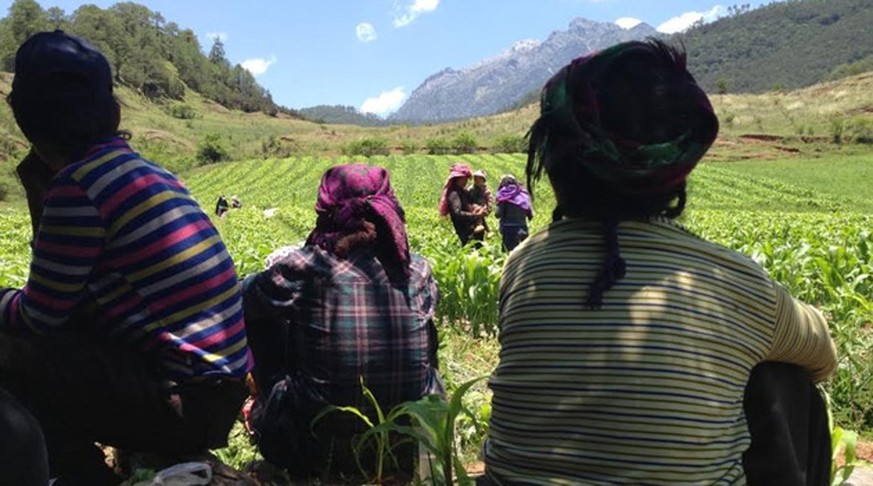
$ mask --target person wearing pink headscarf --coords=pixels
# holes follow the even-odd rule
[[[254,379],[261,393],[252,408],[251,419],[260,453],[270,462],[286,467],[296,476],[325,472],[338,473],[358,473],[357,458],[367,465],[371,459],[352,455],[351,438],[363,431],[359,419],[342,414],[331,414],[318,422],[316,438],[309,432],[313,418],[327,405],[352,406],[375,420],[376,411],[363,394],[362,382],[385,411],[400,403],[443,392],[437,365],[438,339],[433,319],[439,295],[436,283],[427,260],[409,251],[403,209],[394,194],[387,169],[361,164],[335,166],[325,172],[318,191],[316,224],[302,248],[280,249],[268,258],[268,269],[244,279],[243,292],[246,324],[255,361]],[[412,447],[394,449],[401,469],[411,471]]]
[[[470,194],[466,186],[473,174],[468,165],[463,163],[456,163],[451,166],[449,175],[445,183],[439,207],[439,212],[442,217],[450,216],[456,232],[462,245],[467,244],[474,235],[474,227],[476,223],[486,212],[486,208],[474,208]]]

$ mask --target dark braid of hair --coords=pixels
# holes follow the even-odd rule
[[[618,225],[621,219],[614,217],[603,218],[604,232],[604,240],[606,248],[606,255],[600,272],[596,279],[590,286],[586,300],[586,305],[593,310],[601,307],[604,293],[611,288],[622,278],[626,275],[626,261],[621,257],[618,239]],[[662,211],[661,215],[671,219],[678,217],[684,210],[686,202],[686,191],[684,184],[677,191],[675,195],[676,199],[675,205],[669,206]],[[560,211],[557,206],[555,212]]]
[[[606,246],[606,254],[604,262],[599,275],[590,287],[586,301],[586,305],[592,309],[597,309],[601,307],[604,292],[612,287],[617,281],[625,276],[626,272],[626,263],[620,254],[618,238],[618,227],[619,221],[614,219],[604,221],[604,238]]]

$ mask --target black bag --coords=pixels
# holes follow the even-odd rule
[[[313,454],[311,445],[315,439],[310,430],[312,419],[328,404],[323,396],[310,385],[300,371],[305,352],[303,345],[302,329],[287,322],[252,322],[250,340],[255,359],[262,365],[255,371],[255,380],[261,391],[252,408],[250,423],[258,449],[267,461],[286,468],[295,474],[307,474],[316,466],[310,458]]]
[[[315,464],[308,456],[312,449],[308,445],[314,441],[310,428],[311,422],[318,412],[326,405],[326,401],[319,395],[311,391],[299,373],[276,381],[265,401],[258,400],[252,408],[251,423],[258,449],[265,459],[274,464],[284,467],[297,474],[309,472]]]

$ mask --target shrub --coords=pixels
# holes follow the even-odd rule
[[[845,124],[846,137],[859,144],[873,144],[873,119],[857,117],[847,121]]]
[[[275,135],[271,135],[261,142],[261,155],[263,159],[272,158],[287,158],[300,151],[300,146],[294,139],[282,137],[276,137]]]
[[[194,108],[189,105],[182,103],[175,103],[169,107],[169,114],[173,117],[179,119],[186,120],[190,120],[194,119],[198,117],[198,113]]]
[[[449,154],[452,149],[452,144],[446,139],[442,137],[436,137],[438,138],[431,139],[426,142],[426,147],[428,154],[435,155],[442,155]]]
[[[408,155],[416,153],[419,148],[418,144],[411,140],[406,140],[401,142],[400,149],[404,155]]]
[[[843,140],[843,135],[845,127],[844,121],[840,119],[835,119],[831,121],[831,136],[833,144],[841,144]]]
[[[382,138],[365,138],[351,142],[345,146],[343,150],[344,154],[353,156],[358,155],[364,156],[385,155],[389,155],[390,151],[387,140]]]
[[[455,154],[467,154],[474,153],[478,147],[478,142],[472,134],[468,132],[461,132],[451,141],[451,148]]]
[[[527,153],[528,145],[525,137],[518,135],[504,135],[497,139],[493,147],[493,153]]]
[[[207,135],[199,145],[197,152],[197,160],[203,164],[215,163],[230,159],[230,153],[219,134],[212,133]]]

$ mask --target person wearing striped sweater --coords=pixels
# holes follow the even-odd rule
[[[812,383],[826,380],[836,368],[836,353],[825,319],[817,309],[794,299],[749,258],[700,238],[673,221],[685,208],[685,179],[716,138],[719,123],[706,96],[685,68],[685,54],[661,41],[624,43],[574,61],[551,78],[543,89],[540,118],[533,124],[527,170],[529,188],[545,170],[558,198],[553,223],[521,244],[507,259],[500,287],[500,356],[489,385],[493,392],[491,428],[484,452],[488,482],[503,484],[827,484],[830,461],[825,405]]]
[[[252,366],[244,325],[241,296],[234,264],[210,219],[173,174],[138,155],[118,133],[120,107],[113,96],[111,70],[104,56],[83,40],[60,31],[35,34],[17,50],[15,79],[9,101],[19,126],[34,148],[22,168],[43,163],[51,177],[27,188],[45,194],[37,210],[38,198],[28,198],[32,215],[38,215],[29,277],[23,289],[0,289],[0,385],[8,388],[38,419],[45,433],[52,476],[60,477],[60,484],[115,484],[122,480],[107,469],[95,442],[137,452],[185,455],[224,445],[247,391],[243,379]]]

